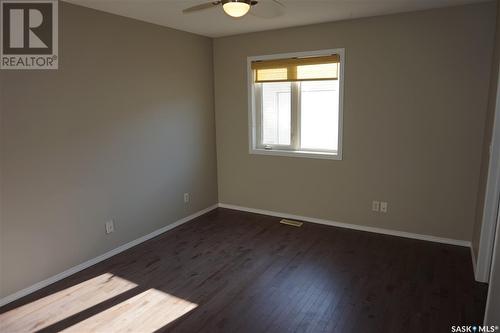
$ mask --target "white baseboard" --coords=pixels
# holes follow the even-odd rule
[[[303,221],[338,227],[357,230],[401,237],[447,244],[467,247],[471,247],[471,242],[469,241],[452,239],[420,234],[406,232],[380,228],[359,225],[339,222],[328,220],[285,213],[266,210],[251,208],[228,204],[223,203],[219,203],[219,207],[267,215]]]
[[[470,249],[472,261],[473,271],[475,280],[479,282],[485,282],[479,280],[477,274],[477,265],[476,256],[473,248],[471,244]]]
[[[120,246],[97,257],[84,262],[60,273],[26,288],[0,299],[0,307],[21,298],[58,281],[109,258],[124,251],[159,235],[165,232],[183,224],[212,210],[219,206],[215,204],[166,226],[154,231],[151,233]]]

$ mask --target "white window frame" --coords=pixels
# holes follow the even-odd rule
[[[300,157],[325,159],[338,160],[342,160],[343,116],[344,82],[345,58],[345,48],[300,52],[247,57],[248,100],[249,154]],[[282,59],[298,57],[326,56],[336,54],[340,56],[339,85],[339,112],[338,135],[338,148],[336,152],[328,151],[324,151],[317,149],[311,149],[293,150],[297,147],[300,133],[300,128],[292,128],[291,145],[283,146],[279,145],[279,149],[267,149],[260,145],[257,139],[261,135],[260,130],[260,126],[256,126],[260,120],[261,108],[255,105],[256,98],[261,92],[260,85],[254,84],[254,72],[251,67],[252,61]],[[299,94],[293,92],[298,89],[300,82],[292,82],[292,99],[300,98]],[[296,107],[300,101],[296,101],[292,100],[292,118],[299,116]],[[291,121],[299,127],[299,121]]]

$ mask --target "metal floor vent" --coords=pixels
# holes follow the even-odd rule
[[[303,224],[303,222],[296,221],[287,219],[283,219],[279,222],[282,224],[284,224],[297,227],[301,227]]]

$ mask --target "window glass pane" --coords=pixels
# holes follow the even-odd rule
[[[291,82],[281,82],[277,83],[262,83],[262,126],[263,144],[269,144],[290,145],[291,141]]]
[[[307,81],[301,82],[301,112],[300,116],[301,120],[301,148],[306,149],[337,150],[338,146],[339,101],[339,89],[338,80],[326,81]]]

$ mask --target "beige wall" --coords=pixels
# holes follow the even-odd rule
[[[473,234],[472,246],[475,254],[477,256],[479,252],[479,247],[482,225],[483,211],[485,200],[485,195],[490,155],[490,146],[492,138],[497,92],[498,79],[499,75],[500,53],[500,22],[498,22],[498,18],[500,18],[500,1],[497,0],[497,4],[496,17],[497,17],[496,32],[494,38],[495,42],[489,89],[489,95],[485,127],[485,131],[482,148],[482,154],[477,201],[475,220]]]
[[[213,99],[212,39],[62,3],[60,13],[60,69],[56,71],[0,71],[1,138],[2,222],[1,246],[2,276],[1,297],[10,294],[218,202],[217,191]],[[110,235],[104,235],[104,221],[115,219],[116,231]],[[192,204],[184,206],[183,192],[191,192]]]
[[[491,63],[495,17],[494,2],[473,5],[285,29],[216,39],[214,43],[215,91],[219,193],[219,202],[364,225],[471,241],[475,211]],[[248,155],[246,57],[277,53],[324,49],[346,48],[343,161],[270,156]],[[370,212],[372,199],[389,201],[389,212],[385,215]]]

